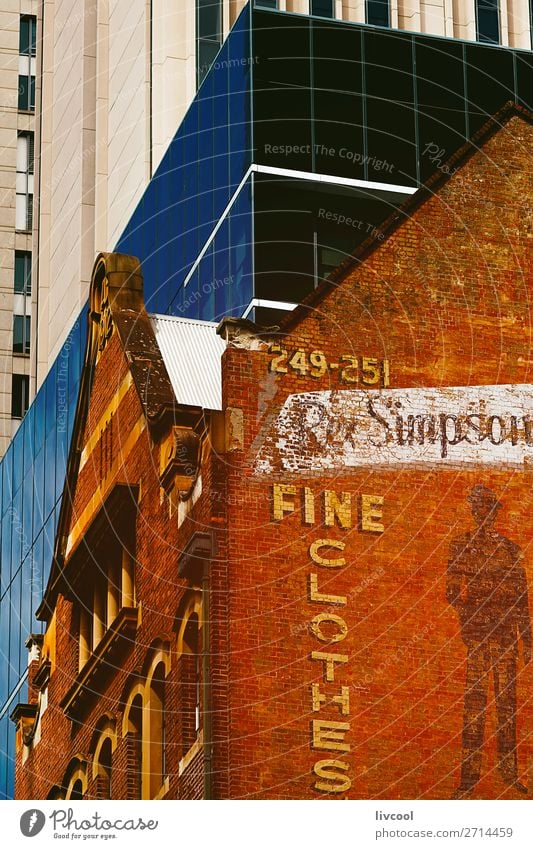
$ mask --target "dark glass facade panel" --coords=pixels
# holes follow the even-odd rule
[[[272,10],[276,10],[278,7],[278,0],[255,0],[255,7],[260,8]]]
[[[364,30],[364,49],[366,97],[365,102],[367,127],[366,170],[366,179],[412,186],[417,186],[417,162],[413,67],[413,37],[399,32]]]
[[[257,175],[255,186],[255,296],[262,299],[296,302],[307,295],[314,287],[314,260],[312,195],[300,189],[299,183],[292,180]]]
[[[390,26],[390,15],[389,0],[366,0],[366,22],[371,25],[387,27]]]
[[[250,34],[248,29],[244,27],[239,27],[232,32],[232,36],[227,40],[228,50],[228,110],[229,178],[231,195],[236,190],[244,176],[252,160],[251,94],[252,77],[254,62],[250,52]]]
[[[254,58],[254,161],[270,166],[307,171],[312,169],[311,83],[310,34],[311,19],[303,16],[286,16],[256,10],[254,14],[253,43],[252,54]]]
[[[357,179],[364,179],[365,143],[363,125],[363,78],[361,58],[362,42],[362,31],[354,28],[315,22],[312,29],[314,90],[313,95],[314,121],[314,171]]]
[[[213,291],[201,306],[200,318],[209,318],[208,308],[213,307],[212,317],[218,321],[224,316],[227,302],[229,302],[228,288],[232,283],[230,272],[230,219],[228,215],[224,220],[215,237],[213,257],[214,264],[215,286]]]
[[[466,141],[466,105],[464,87],[463,45],[452,40],[415,38],[415,49],[418,126],[419,166],[421,182],[425,181],[430,175]]]
[[[505,102],[515,99],[515,88],[513,54],[509,51],[481,45],[465,45],[465,56],[469,121],[469,135],[472,136]]]
[[[310,13],[315,16],[330,18],[334,18],[334,0],[310,0]]]
[[[254,266],[253,225],[253,199],[252,179],[249,179],[239,194],[229,216],[230,232],[229,254],[230,258],[230,286],[226,287],[226,313],[233,316],[242,315],[246,307],[252,299],[254,292],[253,270]]]
[[[521,105],[533,111],[533,53],[524,51],[516,54],[517,97],[517,101]]]
[[[482,42],[499,43],[500,39],[499,6],[499,0],[476,0],[476,13],[477,39]]]
[[[15,251],[14,276],[14,292],[17,294],[31,295],[31,252],[27,251]]]

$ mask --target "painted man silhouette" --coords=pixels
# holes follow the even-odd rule
[[[456,538],[451,542],[448,566],[446,596],[458,614],[462,638],[467,648],[466,680],[465,684],[461,782],[453,798],[466,796],[479,780],[480,776],[489,685],[493,679],[497,720],[496,727],[498,769],[503,780],[521,793],[528,794],[527,788],[518,781],[516,726],[516,675],[519,639],[522,639],[524,662],[528,664],[531,654],[531,634],[526,576],[520,547],[495,531],[494,522],[501,505],[493,491],[482,485],[475,485],[468,497],[477,528]]]

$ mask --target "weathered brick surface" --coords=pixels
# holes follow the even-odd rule
[[[364,388],[362,384],[339,384],[339,369],[314,379],[289,367],[286,375],[268,371],[273,355],[229,347],[224,357],[225,404],[244,409],[245,444],[228,469],[228,523],[231,685],[230,797],[318,797],[313,766],[321,758],[346,762],[352,786],[336,796],[387,798],[449,798],[459,783],[466,655],[456,611],[446,600],[446,574],[451,540],[475,527],[467,495],[479,482],[492,489],[503,503],[496,522],[497,531],[521,547],[531,578],[531,473],[528,467],[514,470],[497,465],[465,469],[434,466],[350,469],[340,466],[320,475],[294,475],[277,467],[272,475],[253,475],[257,452],[273,429],[279,409],[291,393]],[[352,269],[325,298],[301,313],[278,344],[289,351],[324,351],[328,363],[339,363],[342,355],[390,360],[390,388],[529,384],[531,371],[531,196],[528,159],[532,138],[531,126],[516,117],[358,267]],[[504,782],[497,770],[494,696],[489,695],[481,780],[473,794],[479,798],[521,797]],[[517,729],[519,773],[526,784],[531,752],[531,670],[518,655]],[[274,523],[271,497],[273,480],[298,486],[297,506],[304,485],[316,495],[316,523],[304,525],[300,508]],[[311,721],[315,719],[349,722],[349,752],[311,748]],[[326,490],[352,493],[354,526],[326,528],[318,497]],[[346,566],[336,569],[321,568],[310,561],[310,543],[326,536],[345,542]],[[382,496],[384,533],[363,533],[358,529],[356,504],[361,493]],[[308,627],[315,614],[328,610],[345,619],[347,637],[328,648]],[[330,698],[349,687],[350,713],[344,717],[336,703],[312,712],[312,682]],[[349,660],[335,667],[335,682],[324,682],[324,664],[310,659],[315,650],[343,653]],[[318,573],[319,591],[347,598],[345,606],[310,602],[309,575]],[[302,450],[295,421],[294,456]],[[318,458],[325,445],[309,443]]]
[[[531,223],[528,151],[531,147],[531,126],[514,117],[437,192],[320,300],[300,312],[277,343],[289,352],[284,373],[270,371],[274,353],[228,347],[223,358],[224,405],[244,412],[243,447],[222,455],[207,445],[202,458],[202,493],[180,527],[158,485],[159,448],[144,429],[133,452],[112,467],[143,411],[133,386],[126,392],[113,420],[113,438],[105,435],[78,476],[73,513],[80,515],[104,475],[141,485],[140,507],[137,519],[137,593],[142,605],[142,624],[119,669],[100,683],[101,690],[76,726],[66,719],[58,704],[77,672],[71,603],[60,596],[57,611],[57,664],[49,685],[49,706],[42,719],[41,739],[24,764],[17,763],[17,796],[41,798],[60,782],[73,755],[90,758],[94,730],[104,713],[116,718],[119,731],[114,761],[113,794],[123,799],[138,794],[138,751],[132,737],[122,737],[122,704],[130,683],[142,676],[149,646],[157,639],[169,640],[173,653],[167,691],[167,755],[170,798],[202,798],[205,753],[199,752],[179,778],[179,765],[192,730],[181,701],[192,681],[187,659],[176,660],[175,618],[189,582],[178,577],[179,556],[195,531],[213,531],[217,547],[210,568],[211,679],[213,756],[212,783],[215,798],[449,798],[461,779],[463,704],[467,653],[456,611],[446,598],[450,543],[475,527],[467,496],[478,483],[492,489],[504,507],[497,513],[496,530],[522,549],[528,580],[531,576],[531,467],[512,468],[499,464],[454,468],[428,463],[392,467],[376,464],[363,468],[331,467],[319,474],[290,472],[274,452],[271,472],[257,472],[257,456],[274,431],[280,410],[290,394],[365,388],[363,383],[340,382],[340,366],[314,378],[287,365],[295,350],[323,351],[328,364],[350,364],[343,356],[390,362],[390,389],[528,384],[530,380]],[[86,438],[91,433],[128,371],[117,337],[113,336],[95,372]],[[479,798],[521,797],[497,772],[495,704],[489,692],[481,779],[473,794]],[[531,667],[525,669],[521,652],[517,662],[517,705],[518,775],[527,785],[531,746]],[[294,457],[309,450],[320,457],[332,434],[313,440],[313,420],[295,423]],[[345,563],[332,569],[311,560],[310,545],[326,537],[342,547],[318,549],[323,558],[344,557]],[[351,506],[341,526],[323,492],[350,493]],[[328,730],[338,737],[326,739],[316,729],[313,747],[312,722],[348,723]],[[330,775],[316,773],[317,761],[340,761]],[[295,496],[289,490],[273,504],[274,483],[297,487]],[[313,651],[343,655],[329,667]],[[360,523],[365,519],[384,528],[364,531]],[[313,618],[322,613],[339,618],[327,622]],[[319,593],[336,597],[328,601],[312,600]],[[307,514],[300,506],[307,486]],[[361,500],[364,495],[375,497],[370,507]]]

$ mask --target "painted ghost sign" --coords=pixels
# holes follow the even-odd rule
[[[292,394],[287,399],[259,448],[255,469],[260,475],[275,471],[315,473],[337,468],[417,466],[458,467],[499,466],[519,468],[533,461],[533,388],[529,385],[494,385],[484,386],[366,390],[338,390]]]

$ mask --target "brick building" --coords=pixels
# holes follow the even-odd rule
[[[100,255],[93,274],[89,338],[51,575],[39,614],[47,623],[45,638],[30,637],[30,699],[12,713],[17,727],[17,797],[22,798],[481,798],[525,798],[531,757],[530,633],[527,588],[531,567],[531,263],[531,116],[511,104],[449,161],[441,163],[426,185],[283,323],[281,329],[261,329],[241,319],[220,324],[146,315],[137,261],[117,254]]]

